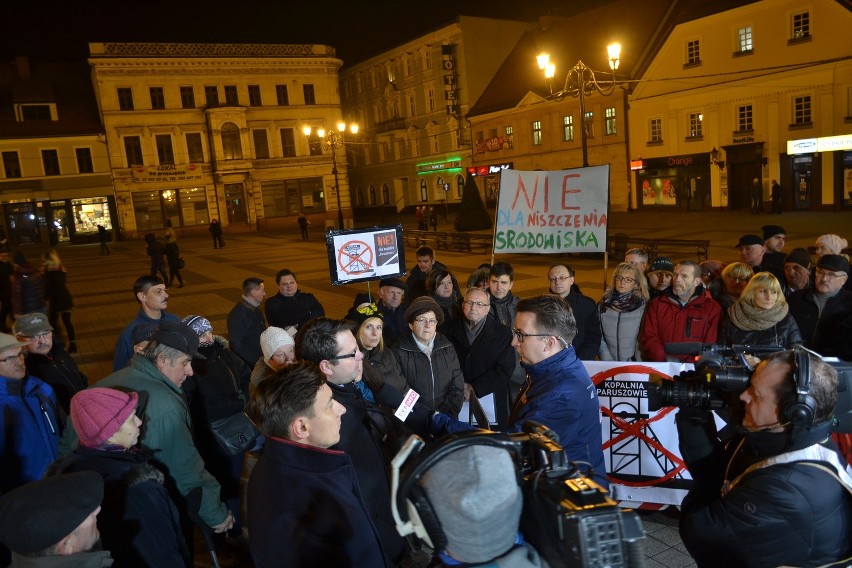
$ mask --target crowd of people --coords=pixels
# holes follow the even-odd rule
[[[42,527],[35,513],[15,520],[23,526],[40,527],[24,540],[0,514],[0,542],[17,565],[38,566],[27,558],[78,555],[78,566],[191,566],[192,523],[247,552],[256,566],[346,565],[372,567],[409,565],[413,553],[393,516],[391,461],[412,432],[427,440],[479,428],[518,433],[529,420],[544,426],[603,491],[608,488],[602,445],[600,404],[583,360],[678,361],[688,356],[667,353],[667,343],[692,342],[808,349],[852,361],[852,304],[844,239],[832,234],[819,237],[814,260],[803,248],[784,254],[784,229],[767,224],[762,235],[743,235],[730,262],[674,261],[631,248],[616,268],[599,302],[582,293],[571,265],[551,265],[540,294],[521,299],[512,294],[515,270],[506,261],[480,267],[468,277],[466,290],[429,247],[420,247],[408,277],[381,279],[377,298],[359,295],[341,319],[329,318],[316,296],[300,288],[294,271],[284,268],[275,275],[277,294],[267,299],[263,277],[249,277],[242,283],[241,297],[227,316],[227,340],[203,314],[180,317],[167,311],[169,297],[163,263],[152,255],[151,273],[137,278],[132,289],[140,311],[117,338],[113,372],[92,386],[53,334],[60,315],[73,346],[70,306],[60,301],[15,314],[13,334],[0,333],[3,424],[0,511],[25,511],[45,507],[64,520]],[[449,502],[439,522],[452,539],[435,549],[442,563],[476,565],[511,557],[514,566],[541,566],[535,550],[516,536],[517,521],[495,548],[454,538],[470,528]],[[755,430],[776,425],[755,410],[760,389],[754,381],[742,397]],[[707,416],[680,413],[679,429],[705,447],[694,425],[707,433]],[[780,355],[756,366],[766,372],[780,369],[795,380],[797,370]],[[490,408],[485,421],[460,415],[463,403]],[[697,449],[682,450],[697,482],[703,483]],[[478,449],[456,456],[471,468],[481,467]],[[706,546],[684,523],[690,552]],[[446,479],[425,479],[433,502]],[[690,497],[690,511],[704,512],[709,497]],[[58,498],[45,505],[44,494],[79,492],[79,499]],[[55,252],[42,272],[63,270]],[[513,511],[519,507],[515,491],[506,494]],[[826,408],[806,425],[825,422]],[[817,546],[821,561],[831,555]],[[251,471],[241,503],[246,470]],[[847,521],[852,505],[839,514]]]

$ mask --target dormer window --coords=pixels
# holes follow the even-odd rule
[[[16,122],[33,121],[57,121],[58,117],[55,103],[47,103],[31,104],[15,103]]]

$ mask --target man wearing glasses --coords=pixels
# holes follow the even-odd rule
[[[0,333],[0,412],[4,418],[0,422],[0,494],[5,494],[16,487],[42,478],[47,466],[58,457],[58,444],[60,433],[59,414],[54,391],[47,383],[35,377],[28,375],[24,361],[27,354],[27,343],[20,342],[14,336]]]
[[[333,398],[346,410],[341,419],[339,441],[328,449],[345,451],[351,458],[363,501],[378,531],[385,553],[396,564],[405,553],[405,542],[396,531],[390,508],[390,457],[397,448],[383,448],[384,441],[396,439],[393,431],[388,430],[397,427],[395,418],[376,405],[366,401],[357,384],[362,379],[363,355],[352,332],[352,324],[346,321],[320,317],[311,320],[301,327],[295,337],[297,358],[315,363],[325,376]]]
[[[813,287],[797,291],[788,297],[789,308],[800,329],[805,346],[824,356],[834,356],[847,361],[852,360],[852,293],[844,288],[849,272],[849,263],[843,256],[830,254],[821,256],[816,267]]]
[[[455,348],[464,378],[464,397],[467,401],[471,392],[480,398],[493,393],[498,430],[504,430],[508,427],[509,393],[509,381],[515,369],[515,352],[512,346],[512,333],[509,328],[497,321],[489,311],[490,307],[488,294],[483,289],[471,288],[465,294],[462,306],[464,319],[453,319],[447,332],[447,336]]]
[[[79,369],[76,363],[59,342],[54,342],[53,330],[46,315],[36,312],[17,317],[14,326],[15,336],[20,340],[28,343],[27,348],[29,355],[26,361],[26,367],[29,374],[40,378],[53,388],[59,405],[66,414],[70,414],[70,401],[74,394],[88,386],[88,379]]]
[[[577,356],[581,360],[594,360],[598,353],[602,339],[602,335],[599,315],[595,301],[581,293],[579,287],[575,285],[575,272],[570,266],[560,264],[551,266],[548,275],[550,285],[549,292],[565,299],[571,307],[576,323],[577,330],[573,343]]]

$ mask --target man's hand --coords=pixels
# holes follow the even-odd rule
[[[233,527],[235,519],[231,511],[228,511],[228,514],[225,520],[221,523],[212,527],[215,533],[223,533]]]
[[[465,382],[463,385],[464,395],[464,399],[465,401],[469,401],[470,396],[473,392],[475,394],[473,388],[471,384]]]

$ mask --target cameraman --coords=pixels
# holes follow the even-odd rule
[[[745,405],[745,414],[735,437],[724,445],[718,439],[712,413],[692,406],[681,409],[676,416],[681,454],[695,482],[682,504],[680,534],[687,549],[700,566],[722,566],[765,567],[782,565],[819,566],[845,559],[844,567],[852,555],[852,481],[835,447],[829,438],[837,395],[838,376],[835,369],[809,352],[803,353],[809,362],[809,384],[804,385],[814,413],[791,412],[802,407],[795,402],[803,400],[796,392],[796,356],[803,350],[776,352],[759,364],[751,376],[749,387],[738,396]]]

